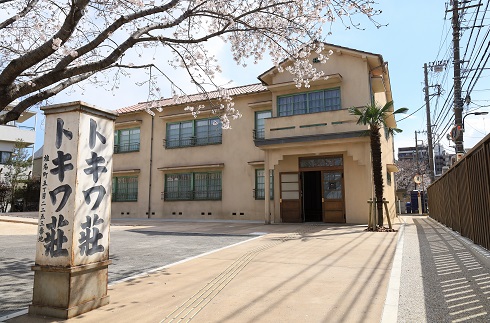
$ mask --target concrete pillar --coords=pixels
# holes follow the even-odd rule
[[[31,268],[34,272],[33,302],[29,307],[29,314],[50,316],[67,319],[110,303],[107,293],[109,254],[109,232],[111,212],[112,164],[115,112],[100,109],[78,101],[41,108],[46,116],[45,135],[43,151],[40,204],[35,265]]]

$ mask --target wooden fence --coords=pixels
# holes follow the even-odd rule
[[[429,216],[478,244],[490,250],[490,135],[488,135],[480,142],[458,162],[454,165],[440,178],[428,187]]]

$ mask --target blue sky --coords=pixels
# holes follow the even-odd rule
[[[423,89],[423,64],[438,60],[450,59],[446,73],[429,73],[430,84],[441,83],[445,92],[442,96],[432,98],[431,103],[432,114],[436,116],[440,113],[452,85],[450,14],[445,18],[446,4],[442,1],[390,1],[380,1],[379,8],[384,11],[376,20],[388,26],[378,29],[365,19],[358,19],[366,30],[346,29],[339,24],[333,26],[333,34],[327,38],[327,42],[342,46],[379,54],[388,62],[395,108],[408,107],[410,114],[425,104]],[[79,100],[108,109],[115,109],[148,100],[146,88],[134,86],[134,81],[138,79],[138,75],[123,81],[117,91],[109,92],[94,86],[88,86],[83,90],[76,88],[73,92],[59,95],[53,99],[51,103],[58,103]],[[236,66],[227,53],[226,48],[217,45],[215,51],[223,70],[218,82],[224,84],[232,80],[229,86],[243,85],[257,82],[257,76],[272,66],[267,60],[256,65],[250,64],[245,68]],[[395,148],[415,145],[414,131],[426,131],[426,114],[424,106],[420,111],[398,123],[403,133],[396,135]],[[465,119],[466,130],[465,135],[465,148],[473,147],[490,129],[490,116],[470,116]],[[482,105],[488,105],[489,93],[490,86],[489,73],[484,71],[472,94],[472,99]],[[41,147],[43,139],[44,125],[40,123],[35,149]],[[449,141],[445,138],[447,131],[439,134],[443,138],[440,143],[451,152]],[[165,97],[170,96],[170,85],[163,85],[162,90]],[[425,132],[418,135],[420,141],[427,142]],[[441,130],[448,120],[445,120],[434,128]],[[467,46],[463,39],[469,32],[465,32],[462,39],[461,47]],[[489,107],[482,107],[477,111],[490,111]],[[192,87],[183,87],[191,93],[195,92]],[[464,16],[471,19],[471,11]],[[478,106],[470,105],[470,111]],[[44,117],[39,117],[39,122],[42,123]],[[144,80],[144,75],[140,75],[139,79]]]

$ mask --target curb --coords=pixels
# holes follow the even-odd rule
[[[36,219],[28,219],[30,220],[24,219],[6,218],[0,216],[0,222],[20,223],[23,224],[31,224],[36,225],[38,224]]]
[[[403,253],[404,239],[405,222],[401,220],[400,228],[398,232],[399,234],[398,238],[394,257],[392,265],[390,277],[388,285],[386,298],[380,322],[383,323],[390,323],[397,322],[398,316],[398,311],[400,291],[401,274]]]

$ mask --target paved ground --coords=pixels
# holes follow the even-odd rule
[[[116,284],[110,288],[111,303],[107,306],[75,318],[74,321],[97,322],[115,321],[120,322],[167,322],[184,319],[199,322],[311,322],[317,321],[372,322],[379,321],[383,310],[390,270],[396,243],[396,233],[366,233],[363,226],[291,225],[271,225],[245,224],[241,227],[227,223],[173,223],[175,231],[195,228],[207,233],[232,232],[239,233],[268,232],[268,234],[248,242],[169,267],[140,278]],[[35,318],[25,315],[11,319],[7,322],[56,322],[49,319]]]
[[[126,222],[119,225],[113,225],[111,229],[110,258],[113,264],[109,266],[109,279],[110,283],[179,261],[250,239],[261,233],[253,234],[253,230],[243,233],[216,233],[202,232],[206,226],[201,226],[200,231],[190,228],[188,232],[179,232],[183,229],[181,224],[171,224],[159,223],[159,225],[141,226],[127,225],[132,223]],[[16,312],[22,308],[27,308],[32,299],[33,273],[30,268],[34,263],[37,225],[32,224],[9,222],[0,222],[0,260],[0,317]],[[226,224],[221,231],[226,231],[236,225]]]
[[[490,322],[490,253],[466,240],[426,216],[404,216],[399,219],[404,223],[399,233],[369,233],[362,226],[294,225],[274,225],[215,223],[176,223],[148,222],[138,235],[155,237],[163,225],[172,228],[171,232],[198,232],[205,235],[269,233],[256,239],[159,270],[136,279],[111,285],[109,293],[111,304],[67,321],[94,322],[170,322],[181,321],[206,322],[344,322],[402,322]],[[22,315],[7,322],[59,322],[57,320]],[[126,232],[126,228],[121,225],[120,230]]]

